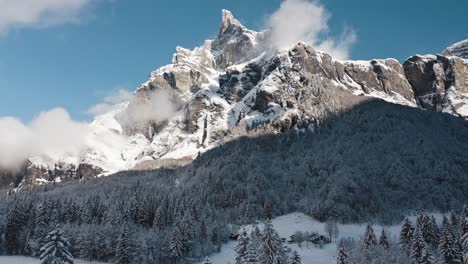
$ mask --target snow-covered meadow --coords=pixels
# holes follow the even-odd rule
[[[302,257],[302,263],[327,264],[336,263],[337,247],[337,242],[342,238],[353,238],[358,239],[364,234],[365,228],[365,223],[361,224],[338,224],[339,231],[338,238],[331,243],[321,248],[318,248],[311,244],[303,243],[301,249],[296,243],[288,245],[292,250],[296,250]],[[322,223],[302,213],[293,213],[275,218],[272,222],[274,227],[281,237],[287,239],[297,231],[308,232],[317,232],[322,234],[326,234],[325,227],[325,223]],[[234,264],[236,241],[232,241],[222,246],[220,253],[209,256],[213,264]],[[400,231],[400,225],[384,226],[388,236],[392,240],[397,239]],[[379,225],[374,225],[373,227],[376,235],[379,236],[383,227]],[[250,233],[254,225],[250,225],[243,227]],[[443,217],[437,213],[435,216],[438,221]],[[416,217],[408,217],[414,222]],[[262,228],[260,223],[259,227]]]

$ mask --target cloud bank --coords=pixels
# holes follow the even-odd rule
[[[92,0],[0,0],[0,33],[7,33],[11,28],[18,27],[39,27],[69,23],[72,23],[78,21],[78,17],[83,9],[89,5]]]
[[[56,108],[49,111],[40,113],[30,124],[24,124],[20,121],[12,117],[6,117],[0,118],[0,168],[11,169],[17,169],[26,158],[32,156],[45,154],[53,156],[58,156],[62,157],[67,154],[75,155],[80,151],[89,132],[89,126],[85,123],[73,121],[67,112],[61,108]]]
[[[270,41],[274,48],[280,50],[289,48],[301,41],[307,42],[315,47],[328,53],[334,57],[340,59],[347,59],[349,56],[350,49],[356,40],[356,35],[354,31],[349,29],[344,31],[339,39],[334,39],[325,37],[329,29],[328,23],[331,16],[319,1],[295,0],[284,0],[279,9],[268,18],[266,25],[269,30]]]

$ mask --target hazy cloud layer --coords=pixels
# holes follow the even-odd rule
[[[267,21],[267,27],[270,31],[270,40],[274,48],[279,49],[287,49],[301,41],[307,42],[315,47],[328,53],[334,57],[340,59],[347,59],[349,56],[349,52],[352,45],[356,40],[356,36],[355,32],[349,29],[345,30],[339,39],[333,39],[325,37],[329,29],[328,22],[331,16],[319,1],[297,0],[284,0],[279,9],[270,16]]]
[[[17,119],[10,117],[0,118],[0,167],[10,169],[15,169],[28,157],[36,155],[46,154],[54,156],[62,156],[68,153],[73,154],[77,154],[84,143],[86,137],[89,132],[89,126],[85,123],[73,121],[67,112],[61,108],[56,108],[49,111],[41,113],[29,124],[24,124]]]
[[[93,0],[0,0],[0,33],[4,33],[15,27],[37,27],[76,22],[80,13]]]

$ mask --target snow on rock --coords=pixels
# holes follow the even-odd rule
[[[273,134],[293,130],[304,130],[311,129],[322,120],[339,112],[344,111],[366,100],[377,98],[392,103],[446,112],[468,118],[468,61],[461,58],[430,55],[410,57],[402,66],[396,59],[387,59],[364,61],[339,61],[303,42],[299,42],[289,50],[275,51],[268,48],[264,32],[256,32],[245,27],[228,10],[223,10],[218,36],[191,50],[177,46],[171,63],[152,72],[149,79],[137,88],[131,101],[117,105],[107,113],[97,116],[89,126],[90,132],[80,153],[67,153],[59,155],[52,153],[30,158],[26,165],[24,182],[34,184],[86,177],[107,175],[118,171],[139,168],[151,169],[150,164],[180,163],[185,164],[200,153],[237,137],[261,133]]]

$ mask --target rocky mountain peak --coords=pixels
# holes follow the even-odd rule
[[[291,130],[314,131],[315,127],[328,117],[347,110],[363,102],[377,98],[391,103],[444,112],[468,118],[468,61],[460,57],[438,55],[412,56],[403,65],[394,59],[379,59],[368,61],[340,61],[302,41],[289,50],[279,52],[265,49],[265,34],[251,30],[243,26],[230,11],[223,10],[219,35],[192,50],[177,46],[171,63],[152,72],[149,79],[137,89],[132,100],[99,117],[90,125],[93,133],[83,154],[73,158],[76,162],[70,166],[65,159],[40,162],[32,157],[23,173],[23,183],[31,184],[98,175],[104,175],[123,170],[138,168],[148,169],[177,164],[185,164],[202,152],[240,136],[279,133]],[[161,119],[154,119],[164,110],[159,107],[161,103],[173,106],[173,113]],[[457,44],[447,52],[463,55],[465,44]]]
[[[452,45],[442,52],[443,55],[448,56],[456,56],[461,58],[468,59],[468,39],[461,41]]]
[[[224,9],[222,11],[222,19],[218,36],[220,38],[230,29],[239,27],[244,28],[240,21],[235,18],[231,11]]]

